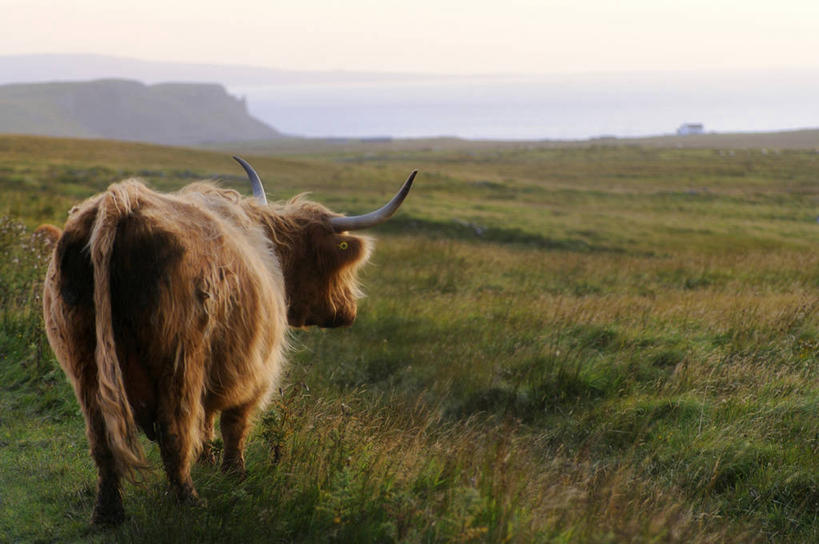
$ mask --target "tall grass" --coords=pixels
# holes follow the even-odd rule
[[[48,254],[44,240],[27,229],[24,225],[9,217],[0,216],[0,253],[4,256],[0,263],[0,358],[3,362],[0,371],[4,390],[14,391],[18,394],[11,398],[17,406],[58,417],[62,414],[76,412],[66,401],[63,375],[56,366],[45,336],[42,315],[42,285],[48,262]]]

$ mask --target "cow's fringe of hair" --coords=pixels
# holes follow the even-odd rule
[[[323,224],[328,218],[339,215],[320,204],[306,199],[308,193],[301,193],[284,202],[273,202],[261,205],[254,199],[244,199],[246,209],[258,223],[266,225],[268,235],[273,243],[278,246],[291,246],[297,243],[296,237],[308,223]],[[358,234],[357,236],[362,243],[362,251],[359,259],[340,269],[329,285],[328,293],[330,305],[333,311],[342,306],[348,305],[364,296],[357,274],[362,265],[368,262],[372,252],[373,242],[372,238]],[[344,286],[348,289],[351,300],[346,300]]]
[[[266,225],[268,235],[273,243],[278,246],[288,246],[293,244],[297,235],[309,223],[322,223],[320,218],[336,215],[320,204],[305,199],[308,193],[302,193],[285,202],[273,202],[261,205],[253,199],[246,199],[243,203],[246,209],[253,217],[256,222]]]
[[[149,468],[138,440],[135,420],[126,393],[123,377],[117,355],[113,328],[110,286],[110,261],[119,219],[131,212],[134,204],[129,196],[127,183],[110,187],[100,201],[97,215],[89,241],[91,259],[94,272],[94,297],[96,340],[95,360],[97,368],[98,390],[98,400],[105,424],[107,441],[114,457],[118,473],[132,481],[137,481],[138,472]]]

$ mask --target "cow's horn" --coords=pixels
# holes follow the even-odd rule
[[[249,163],[243,159],[237,156],[232,157],[243,167],[247,174],[252,187],[253,194],[262,204],[267,204],[265,192],[260,179],[257,173]]]
[[[364,215],[345,217],[334,217],[330,219],[331,225],[336,232],[358,230],[368,228],[384,222],[394,214],[403,202],[409,192],[418,170],[411,173],[406,181],[398,192],[386,205],[379,209]]]

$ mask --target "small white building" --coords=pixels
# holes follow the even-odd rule
[[[677,130],[677,135],[683,135],[704,134],[704,125],[700,123],[683,123]]]

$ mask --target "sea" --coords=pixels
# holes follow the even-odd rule
[[[601,137],[632,137],[671,134],[683,123],[702,123],[706,132],[757,132],[819,127],[819,70],[760,70],[742,73],[653,72],[647,73],[583,74],[552,76],[407,76],[368,81],[338,81],[228,87],[230,92],[246,99],[250,113],[286,134],[310,137],[343,138],[415,138],[449,136],[473,139],[528,140],[568,140]]]

